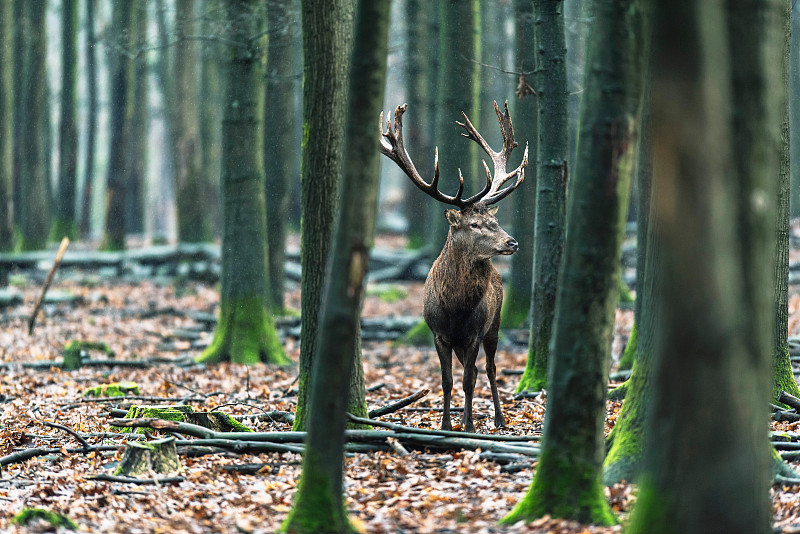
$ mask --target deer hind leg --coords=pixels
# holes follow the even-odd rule
[[[477,368],[475,364],[477,358],[479,347],[479,341],[468,346],[463,349],[463,358],[462,363],[464,368],[463,379],[463,388],[465,396],[464,407],[463,427],[466,432],[475,432],[472,413],[472,401],[477,378]]]
[[[450,414],[450,407],[453,382],[452,373],[452,347],[448,345],[439,337],[435,335],[434,342],[440,362],[442,378],[443,404],[443,412],[441,426],[441,430],[452,430]]]
[[[495,415],[494,420],[495,428],[501,428],[506,426],[499,399],[499,395],[496,382],[496,374],[495,357],[498,341],[498,337],[488,337],[484,339],[483,345],[486,356],[486,372],[490,384]]]

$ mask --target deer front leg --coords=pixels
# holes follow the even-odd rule
[[[498,340],[497,338],[488,338],[484,340],[484,348],[486,355],[486,373],[490,384],[494,409],[494,422],[495,428],[502,428],[506,426],[499,399],[499,395],[496,382],[496,374],[495,357]]]
[[[441,430],[452,430],[450,414],[450,405],[453,382],[452,375],[452,348],[448,345],[439,337],[435,335],[434,342],[440,362],[442,378],[443,404],[443,412],[441,426]]]
[[[473,421],[472,406],[473,395],[477,377],[477,368],[475,364],[478,353],[479,343],[476,342],[464,350],[464,358],[463,363],[464,367],[463,380],[463,388],[465,396],[464,407],[463,427],[466,432],[475,433]]]

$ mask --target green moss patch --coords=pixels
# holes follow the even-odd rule
[[[367,296],[371,296],[379,298],[382,302],[393,303],[402,300],[408,296],[408,291],[400,286],[392,284],[376,284],[368,287],[366,292]]]
[[[128,395],[139,395],[139,387],[137,383],[133,382],[118,382],[109,384],[95,386],[86,390],[83,395],[85,397],[122,397]]]
[[[74,370],[80,368],[84,359],[88,354],[89,351],[99,351],[104,353],[111,358],[115,357],[115,352],[109,348],[106,343],[89,341],[72,341],[65,346],[62,352],[62,369],[67,370]]]
[[[68,517],[62,514],[39,508],[25,508],[17,514],[11,519],[11,523],[22,526],[27,525],[31,522],[37,519],[43,520],[58,528],[65,528],[71,530],[78,530],[77,524]]]
[[[414,346],[429,345],[433,345],[434,341],[432,332],[424,320],[421,320],[405,334],[399,338],[393,343],[397,346],[410,345]]]

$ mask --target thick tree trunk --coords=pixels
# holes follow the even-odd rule
[[[257,0],[225,0],[227,39],[230,44],[226,53],[228,64],[226,69],[225,104],[223,113],[222,182],[224,229],[222,248],[222,267],[220,316],[213,342],[196,361],[204,363],[230,362],[254,365],[260,361],[279,364],[290,363],[278,339],[273,319],[265,307],[268,291],[266,223],[264,188],[262,121],[263,83],[262,59],[258,38],[262,23],[252,12],[260,7]]]
[[[532,162],[526,169],[525,184],[516,192],[513,200],[514,212],[512,234],[519,243],[519,249],[511,258],[511,273],[510,280],[505,289],[505,295],[502,312],[502,325],[507,328],[515,328],[527,325],[531,303],[533,269],[537,171],[536,163],[538,147],[537,120],[537,99],[535,95],[518,92],[518,98],[514,101],[515,137],[522,143],[528,143],[529,153],[533,155]],[[515,0],[515,45],[516,57],[514,70],[523,73],[517,83],[533,86],[536,53],[533,15],[533,3],[529,0]]]
[[[13,81],[12,74],[14,70],[13,45],[14,28],[13,23],[13,4],[9,2],[0,2],[0,251],[10,250],[13,246],[14,215],[13,196],[13,141],[14,107]]]
[[[207,42],[202,45],[201,59],[200,112],[200,129],[203,181],[205,185],[205,192],[207,215],[212,235],[217,236],[222,234],[220,191],[221,131],[222,85],[220,74],[220,44],[216,42]],[[213,34],[216,30],[222,9],[219,0],[205,0],[199,5],[202,22],[201,31],[203,35]],[[270,247],[270,261],[272,261],[272,247]],[[270,278],[274,275],[271,271]]]
[[[318,318],[339,193],[339,179],[342,169],[347,83],[353,22],[353,2],[349,0],[335,0],[326,4],[325,8],[313,0],[302,0],[302,13],[304,62],[303,103],[303,158],[301,184],[302,222],[301,229],[302,309],[300,371],[298,399],[294,430],[305,430],[310,386],[310,376],[317,343]]]
[[[630,528],[631,532],[664,533],[770,533],[769,450],[761,407],[768,403],[774,314],[772,292],[774,271],[771,260],[775,226],[775,205],[783,87],[780,74],[784,4],[780,0],[755,4],[733,0],[729,2],[654,2],[653,128],[654,190],[666,192],[651,199],[660,231],[652,237],[662,245],[663,300],[656,359],[656,376],[640,494]],[[725,409],[727,416],[709,425],[709,416]],[[713,384],[715,395],[707,396],[709,384]]]
[[[105,234],[102,248],[108,250],[124,250],[126,233],[125,208],[126,204],[127,154],[130,144],[133,87],[132,83],[133,65],[132,59],[125,49],[130,46],[129,38],[131,34],[135,4],[126,0],[114,0],[113,7],[112,35],[124,49],[114,53],[110,70],[110,84],[111,88],[109,158],[107,175],[106,214]]]
[[[77,81],[77,47],[79,2],[75,0],[63,0],[61,10],[62,23],[61,30],[61,66],[62,70],[61,99],[61,113],[59,129],[59,158],[58,197],[56,201],[56,212],[51,233],[54,239],[60,240],[63,236],[74,240],[78,234],[76,211],[78,140],[76,119],[77,105],[76,99]]]
[[[531,487],[526,495],[503,521],[507,523],[532,519],[546,515],[602,524],[613,524],[615,519],[604,497],[601,482],[607,367],[619,287],[620,256],[633,158],[633,121],[627,105],[627,93],[622,89],[630,78],[630,63],[625,61],[629,40],[630,0],[617,0],[597,4],[587,63],[592,66],[586,77],[579,136],[579,149],[569,203],[567,225],[567,240],[559,282],[546,414],[540,459]]]
[[[23,71],[24,80],[20,95],[25,116],[24,120],[20,159],[21,180],[20,213],[20,226],[21,241],[18,246],[21,250],[33,250],[45,248],[50,226],[50,208],[48,194],[46,164],[47,159],[46,154],[47,150],[45,128],[50,123],[46,113],[48,94],[48,88],[46,72],[46,0],[33,0],[24,3],[23,8],[26,12],[25,22],[22,28],[26,50]]]
[[[146,54],[137,55],[133,62],[131,131],[130,138],[130,148],[128,152],[125,219],[126,223],[126,231],[132,233],[142,233],[145,229],[145,181],[147,161],[147,154],[146,145],[149,122],[148,88],[149,82],[148,75],[149,71]],[[148,20],[147,5],[137,4],[134,13],[133,32],[132,41],[135,45],[135,51],[146,49],[147,44],[147,30]]]
[[[295,119],[294,108],[293,76],[294,70],[292,50],[295,27],[290,21],[291,9],[289,0],[279,0],[268,4],[268,16],[269,39],[266,77],[264,147],[268,225],[270,288],[269,296],[270,306],[274,313],[283,314],[285,306],[285,279],[286,239],[289,222],[289,197],[292,178],[292,157],[297,147],[294,146],[293,125]]]
[[[95,0],[86,0],[86,22],[86,74],[87,96],[86,141],[83,188],[81,196],[80,233],[84,239],[90,236],[91,230],[92,199],[95,176],[94,168],[95,162],[96,138],[98,110],[98,86],[96,60],[96,44],[94,27],[95,21]]]
[[[564,240],[566,203],[568,134],[567,129],[567,89],[563,2],[550,0],[534,0],[536,47],[540,60],[535,77],[535,88],[538,100],[538,145],[536,195],[535,246],[533,272],[533,293],[531,301],[531,322],[528,358],[525,371],[516,391],[539,391],[547,387],[548,364],[559,272]]]
[[[379,162],[378,140],[374,130],[374,119],[382,107],[386,68],[389,3],[382,0],[362,0],[358,6],[348,104],[344,170],[342,184],[342,197],[358,200],[340,208],[332,257],[332,268],[328,270],[326,296],[320,315],[319,341],[313,365],[311,401],[303,469],[293,510],[282,527],[285,531],[295,533],[352,532],[343,503],[342,478],[346,409],[353,401],[348,378],[355,363],[360,369],[360,358],[353,358],[358,352],[359,318],[362,304],[369,251],[372,245],[378,194]]]

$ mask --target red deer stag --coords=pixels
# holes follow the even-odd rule
[[[459,169],[460,185],[456,196],[448,196],[438,190],[439,173],[437,148],[434,161],[434,175],[430,184],[422,179],[403,145],[402,117],[408,105],[398,106],[394,116],[394,130],[387,119],[386,132],[381,128],[381,152],[397,164],[418,188],[436,200],[460,208],[446,210],[445,215],[449,223],[449,231],[446,242],[439,256],[434,262],[426,280],[423,316],[434,335],[435,346],[441,363],[444,408],[441,426],[443,430],[451,430],[450,407],[452,384],[452,351],[463,366],[464,414],[462,422],[465,431],[474,432],[472,401],[477,375],[476,361],[480,345],[483,344],[486,357],[486,371],[491,388],[495,414],[494,423],[497,428],[505,426],[496,383],[495,355],[497,346],[503,293],[500,275],[491,263],[491,258],[498,255],[512,255],[518,248],[518,243],[500,227],[495,216],[498,207],[489,207],[508,195],[523,182],[528,158],[527,145],[521,165],[511,172],[505,172],[508,159],[516,145],[507,102],[503,114],[494,103],[503,139],[503,148],[499,153],[492,149],[463,113],[465,123],[457,123],[466,130],[462,135],[474,141],[491,157],[494,167],[493,175],[484,161],[487,178],[486,186],[480,193],[462,200],[464,184],[463,177]],[[515,180],[510,186],[501,189],[509,180]]]

